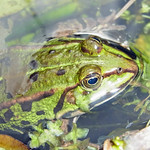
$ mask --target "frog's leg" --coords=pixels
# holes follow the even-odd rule
[[[134,110],[137,111],[140,109],[141,109],[139,114],[139,118],[143,113],[147,113],[145,112],[150,111],[150,98],[149,100],[150,96],[150,93],[147,97],[140,102],[138,104],[135,108]]]
[[[136,108],[135,106],[134,111],[136,111],[136,112],[140,110],[140,112],[138,116],[139,119],[141,115],[145,113],[150,113],[150,91],[149,87],[145,86],[142,84],[138,82],[134,82],[133,85],[135,87],[140,87],[141,89],[142,90],[147,91],[145,92],[149,94],[142,100],[141,100],[138,98],[134,100],[131,102],[129,102],[125,103],[123,107],[132,105],[136,105]]]

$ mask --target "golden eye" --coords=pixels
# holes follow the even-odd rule
[[[80,69],[80,71],[79,80],[82,88],[83,88],[88,91],[94,90],[98,88],[101,84],[102,80],[102,77],[100,68],[96,65],[87,65],[83,67]]]
[[[91,73],[93,74],[88,74],[81,82],[81,86],[87,90],[91,90],[90,89],[94,90],[98,88],[100,86],[101,82],[102,79],[100,74],[96,73]]]

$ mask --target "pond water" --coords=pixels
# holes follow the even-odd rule
[[[136,43],[134,44],[140,51],[142,48],[142,53],[146,56],[150,54],[150,47],[149,43],[150,31],[149,25],[150,13],[149,3],[148,0],[136,0],[121,17],[117,18],[113,17],[127,4],[127,0],[85,0],[43,0],[13,0],[10,2],[7,0],[1,0],[0,5],[0,28],[1,37],[0,38],[0,75],[6,75],[9,80],[7,83],[7,91],[11,91],[11,93],[15,93],[16,89],[21,87],[23,91],[24,89],[26,79],[17,77],[16,74],[24,73],[29,68],[22,61],[23,58],[12,52],[9,48],[18,45],[36,45],[33,51],[28,52],[27,50],[21,52],[24,56],[35,53],[37,47],[39,48],[44,46],[36,43],[41,43],[53,37],[57,37],[69,35],[75,32],[86,33],[94,33],[111,38],[122,43]],[[147,97],[149,91],[144,88],[141,90],[140,86],[137,86],[127,93],[125,92],[108,102],[96,108],[90,113],[82,115],[79,119],[77,123],[79,127],[89,128],[90,130],[88,136],[92,142],[102,144],[105,139],[114,136],[119,135],[128,130],[138,129],[143,128],[149,119],[148,115],[149,111],[140,115],[141,109],[135,112],[134,110],[137,105],[125,106],[126,102],[131,102],[135,100],[142,100]],[[149,83],[149,76],[145,74],[146,82]],[[93,28],[99,26],[99,30],[93,30]],[[146,71],[148,75],[148,69],[143,70]],[[11,78],[12,76],[16,76],[16,77]],[[143,58],[147,60],[144,56]]]

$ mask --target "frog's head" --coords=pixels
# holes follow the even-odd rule
[[[93,109],[93,108],[102,104],[110,100],[120,93],[137,77],[139,68],[136,62],[136,56],[132,50],[128,49],[125,48],[118,44],[111,41],[107,41],[94,36],[95,37],[91,37],[81,43],[81,51],[85,57],[85,63],[82,63],[76,77],[77,83],[79,83],[77,87],[74,91],[74,96],[76,100],[76,103],[81,110],[86,111]],[[76,115],[76,113],[72,114],[70,115]]]

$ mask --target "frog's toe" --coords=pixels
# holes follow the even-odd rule
[[[139,117],[145,113],[150,114],[150,98],[149,100],[150,96],[149,94],[146,98],[139,103],[138,104],[135,108],[134,110],[136,111],[140,110],[139,116],[137,117]]]

